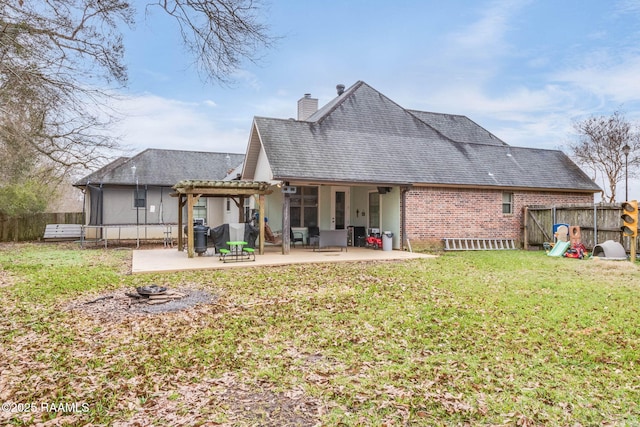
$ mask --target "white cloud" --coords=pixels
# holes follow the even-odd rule
[[[573,129],[571,121],[562,115],[554,114],[548,114],[535,117],[530,117],[529,120],[517,122],[502,122],[498,121],[488,129],[510,145],[548,149],[561,149],[567,153],[568,147],[567,143],[571,141]],[[485,117],[487,121],[492,119],[489,117]]]
[[[596,58],[592,57],[587,63],[555,72],[553,79],[569,84],[598,96],[616,103],[637,102],[640,98],[640,79],[638,79],[638,69],[640,69],[640,55],[630,55],[624,58],[613,58],[602,52]]]
[[[149,148],[159,148],[244,153],[250,127],[250,118],[246,124],[241,120],[232,123],[228,121],[222,122],[216,120],[215,108],[213,114],[210,107],[215,106],[215,102],[208,100],[200,102],[185,102],[169,99],[154,95],[146,94],[145,95],[126,97],[117,102],[115,108],[122,114],[122,119],[114,129],[114,133],[121,136],[123,146],[136,152]]]
[[[565,91],[562,87],[555,85],[548,85],[537,90],[522,86],[517,87],[499,96],[488,94],[481,85],[471,82],[450,87],[446,87],[432,93],[428,96],[428,102],[440,111],[449,113],[490,115],[503,120],[526,120],[532,114],[556,111],[560,110],[565,111],[571,103],[572,94]]]
[[[245,69],[238,69],[233,72],[231,76],[232,80],[243,86],[250,88],[255,91],[259,91],[261,89],[262,85],[258,77],[253,73]]]
[[[636,14],[640,14],[640,3],[636,0],[620,0],[615,3],[613,9],[614,13],[619,14],[630,14],[628,13]]]
[[[540,56],[538,51],[530,50],[534,56],[527,58],[525,52],[515,52],[508,37],[528,2],[495,1],[485,6],[485,11],[479,19],[445,37],[446,43],[439,61],[432,60],[432,64],[425,64],[431,71],[427,92],[408,94],[405,100],[395,98],[402,105],[426,110],[466,115],[512,145],[551,148],[566,146],[573,134],[572,121],[594,114],[608,114],[612,104],[624,111],[635,106],[640,98],[640,81],[637,77],[637,71],[640,67],[640,56],[630,49],[616,50],[606,48],[568,51],[559,63],[556,58]],[[640,11],[637,2],[620,2],[619,9]],[[538,70],[531,78],[519,80],[520,75],[525,76],[532,68]],[[513,68],[517,56],[527,68]]]
[[[279,118],[297,118],[297,99],[295,99],[291,96],[285,96],[281,97],[277,96],[272,96],[265,98],[256,98],[255,102],[251,103],[250,107],[256,116],[272,117]],[[302,94],[298,97],[301,98]]]
[[[447,46],[457,55],[467,58],[491,58],[504,55],[509,49],[509,44],[506,39],[506,35],[511,28],[511,18],[526,5],[529,1],[518,1],[502,0],[500,1],[495,1],[488,5],[483,12],[481,18],[464,29],[453,33],[449,36],[450,46]]]

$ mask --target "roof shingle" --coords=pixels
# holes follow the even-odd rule
[[[135,185],[137,176],[139,182],[147,185],[172,186],[182,180],[223,180],[231,169],[236,168],[242,163],[244,158],[244,154],[220,153],[160,149],[159,149],[147,149],[130,158],[121,158],[90,174],[78,181],[73,185],[82,186],[88,183],[97,184],[128,185]],[[131,168],[135,165],[135,174]]]
[[[517,187],[594,192],[601,189],[561,151],[512,147],[464,116],[422,112],[405,109],[363,82],[358,82],[342,94],[323,107],[305,121],[255,117],[254,121],[275,179],[368,183]]]

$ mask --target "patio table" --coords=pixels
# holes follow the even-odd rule
[[[227,244],[230,249],[220,249],[220,259],[224,262],[255,261],[255,252],[254,248],[246,247],[247,242],[241,241],[228,241]]]

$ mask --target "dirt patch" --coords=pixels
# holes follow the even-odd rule
[[[293,426],[308,427],[320,425],[320,417],[326,413],[326,407],[322,402],[305,395],[302,389],[295,388],[285,391],[272,391],[268,385],[245,384],[233,374],[229,373],[219,378],[206,380],[197,384],[179,385],[174,390],[156,393],[143,404],[123,403],[134,414],[128,421],[114,422],[114,426],[162,425],[167,423],[175,425],[199,425],[234,426],[261,426],[286,427]]]
[[[132,316],[149,315],[154,315],[185,310],[203,304],[209,304],[217,301],[217,296],[211,294],[206,291],[186,288],[177,288],[174,290],[185,295],[184,297],[160,304],[154,305],[147,304],[146,300],[132,298],[126,295],[136,291],[129,289],[123,289],[106,294],[84,298],[73,302],[69,304],[64,308],[67,310],[78,311],[92,317],[107,321],[120,321],[125,318]]]

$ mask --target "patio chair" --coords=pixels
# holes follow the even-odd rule
[[[308,244],[313,247],[317,246],[319,243],[319,238],[320,232],[319,227],[315,226],[309,226],[308,229]]]
[[[298,231],[294,232],[291,228],[290,231],[290,237],[291,243],[294,247],[297,242],[304,244],[304,236],[302,232]]]

